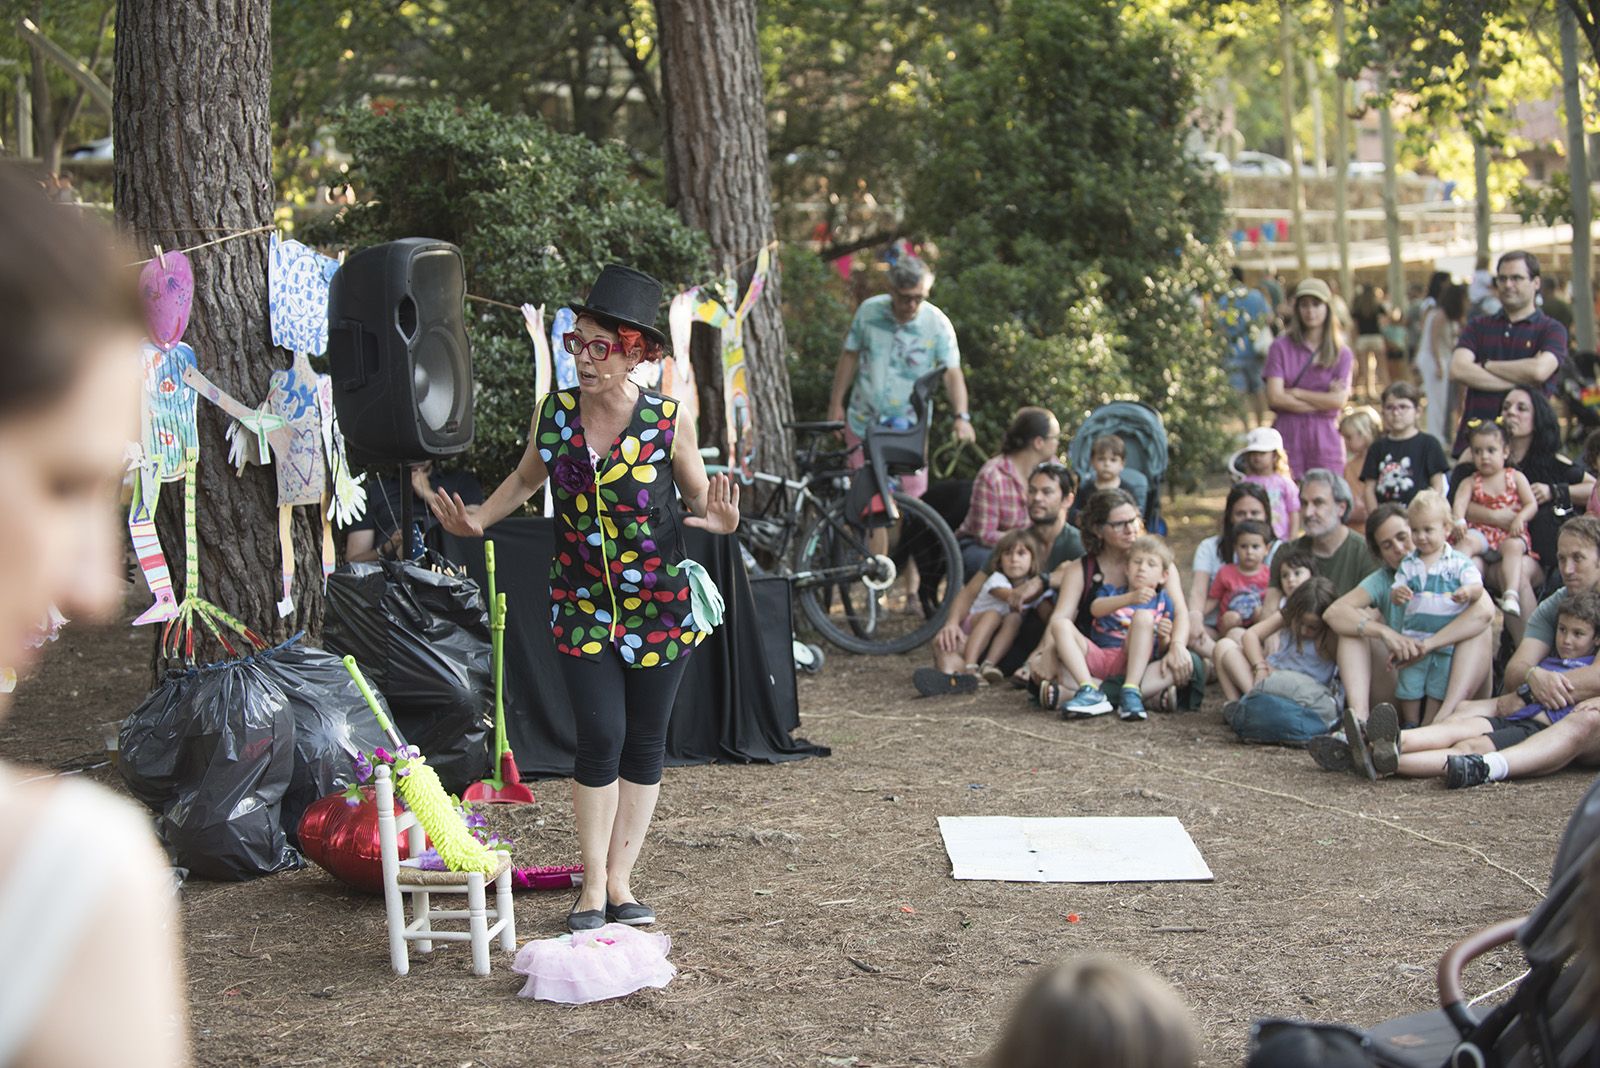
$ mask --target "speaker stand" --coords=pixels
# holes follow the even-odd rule
[[[403,534],[402,538],[403,554],[402,559],[408,562],[415,559],[416,550],[413,511],[413,489],[411,481],[412,464],[402,464],[400,473],[402,505],[401,519]]]

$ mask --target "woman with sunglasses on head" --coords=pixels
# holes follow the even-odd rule
[[[566,921],[572,931],[596,929],[611,921],[640,926],[655,922],[655,913],[636,899],[630,879],[658,798],[668,721],[689,653],[715,622],[695,618],[691,591],[693,563],[684,559],[672,489],[674,484],[692,514],[682,522],[718,535],[732,532],[739,525],[738,486],[723,475],[708,479],[692,422],[679,419],[677,402],[631,383],[627,374],[642,361],[660,359],[666,337],[653,325],[660,302],[661,283],[629,267],[609,265],[601,273],[563,344],[575,358],[579,385],[544,397],[532,422],[527,450],[519,465],[481,506],[468,507],[453,493],[435,497],[433,510],[446,529],[459,536],[478,536],[520,507],[549,478],[553,481],[558,536],[550,573],[552,632],[576,719],[577,750],[573,792],[579,846],[588,878]]]
[[[0,651],[0,717],[8,711],[12,671],[25,670],[39,655],[40,624],[56,609],[77,621],[111,617],[123,605],[122,530],[115,512],[127,444],[138,432],[141,321],[131,274],[114,260],[106,237],[81,220],[73,209],[48,204],[37,184],[8,169],[0,169],[0,370]],[[0,1046],[0,1064],[182,1066],[188,1058],[176,893],[145,813],[88,782],[0,764]],[[85,725],[109,713],[84,708],[70,712]]]

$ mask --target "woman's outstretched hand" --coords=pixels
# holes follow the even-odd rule
[[[712,534],[731,534],[737,527],[740,519],[739,506],[739,486],[728,475],[720,474],[710,479],[707,491],[706,513],[704,517],[692,516],[685,518],[685,525],[703,529]]]
[[[447,531],[459,537],[482,537],[485,529],[476,517],[477,506],[467,506],[458,494],[449,492],[442,492],[432,497],[431,508],[436,518]]]

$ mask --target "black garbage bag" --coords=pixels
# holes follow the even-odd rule
[[[405,561],[347,564],[330,575],[325,598],[324,645],[331,654],[354,656],[371,684],[385,695],[401,733],[426,756],[447,790],[457,793],[489,773],[492,687],[488,619],[484,597],[473,580],[436,573]]]
[[[282,687],[294,726],[294,762],[292,778],[281,806],[281,826],[290,844],[299,848],[298,825],[307,807],[324,796],[342,791],[355,782],[353,758],[357,751],[370,753],[379,747],[394,748],[338,656],[304,645],[299,634],[284,644],[256,658],[266,673]],[[375,692],[379,704],[388,711],[383,695]]]
[[[294,764],[294,724],[284,691],[254,657],[203,668],[171,673],[121,725],[119,768],[132,793],[157,812],[156,830],[174,863],[200,878],[237,881],[297,868],[305,863],[280,830],[280,805],[291,780]]]

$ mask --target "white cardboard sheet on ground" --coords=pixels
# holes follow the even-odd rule
[[[1017,817],[939,817],[939,825],[955,879],[969,880],[1094,883],[1117,882],[1206,881],[1214,876],[1179,819],[1171,817],[1025,818]]]

